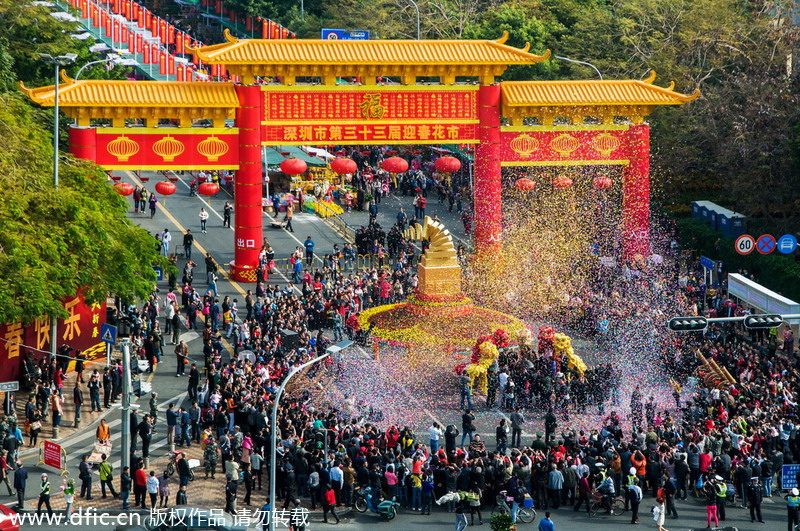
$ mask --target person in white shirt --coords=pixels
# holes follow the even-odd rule
[[[209,215],[207,211],[202,207],[201,208],[199,215],[201,226],[201,230],[202,234],[207,232],[206,227],[207,221],[209,217]]]
[[[159,489],[159,483],[158,479],[155,474],[155,471],[151,471],[146,484],[148,495],[149,493],[151,504],[151,511],[155,509],[157,501]]]
[[[162,241],[161,250],[163,256],[168,256],[169,248],[172,237],[168,229],[165,228],[161,236],[161,243]]]
[[[431,454],[435,454],[439,448],[439,438],[444,434],[440,426],[436,421],[429,427],[430,450]]]

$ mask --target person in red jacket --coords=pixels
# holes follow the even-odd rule
[[[139,506],[143,509],[146,509],[147,478],[147,474],[142,463],[134,474],[135,501],[134,505]]]
[[[328,511],[335,519],[337,524],[341,521],[335,511],[336,505],[336,499],[335,492],[330,484],[326,484],[324,488],[324,492],[322,497],[322,501],[324,522],[328,523]]]

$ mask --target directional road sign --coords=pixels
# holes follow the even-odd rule
[[[755,248],[755,241],[753,237],[749,235],[745,234],[738,237],[735,243],[735,248],[738,253],[744,255],[750,254]]]
[[[700,265],[706,269],[713,270],[714,268],[714,261],[707,257],[703,256],[700,257]]]
[[[101,328],[101,341],[105,342],[111,345],[115,344],[117,335],[117,327],[112,325],[107,324],[103,324]]]
[[[10,381],[8,382],[4,382],[0,383],[0,392],[13,392],[19,390],[19,381]]]
[[[756,243],[756,248],[760,254],[768,254],[775,250],[777,243],[775,238],[772,235],[766,234],[761,236],[760,236]]]
[[[790,254],[794,252],[797,247],[798,243],[796,237],[790,234],[785,234],[778,239],[777,246],[779,252],[783,254]]]

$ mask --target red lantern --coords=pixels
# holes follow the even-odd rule
[[[341,175],[346,174],[354,174],[357,170],[357,164],[352,159],[348,158],[338,158],[331,161],[330,166],[332,170],[336,173]]]
[[[390,156],[394,156],[398,154],[398,151],[396,150],[390,150],[385,153]]]
[[[449,156],[441,157],[435,161],[435,167],[438,172],[443,173],[453,173],[457,171],[461,168],[461,161],[455,157]]]
[[[288,158],[281,162],[280,167],[282,172],[288,175],[297,175],[302,174],[306,172],[308,168],[306,162],[300,159],[292,157],[293,158]]]
[[[609,189],[612,185],[612,180],[608,177],[598,177],[593,180],[593,185],[596,190],[603,191]]]
[[[114,182],[118,182],[121,181],[122,177],[119,175],[112,175],[111,178]]]
[[[399,157],[391,157],[386,159],[382,163],[382,168],[386,171],[390,173],[402,173],[408,170],[409,168],[408,162],[406,160]]]
[[[573,183],[572,179],[562,176],[558,176],[553,181],[553,187],[557,189],[563,189],[571,187]]]
[[[197,180],[201,183],[203,183],[207,181],[207,176],[203,175],[199,175],[197,178]]]
[[[361,154],[366,157],[371,155],[371,151],[365,150],[360,152],[362,153]]]
[[[132,194],[134,190],[134,186],[129,183],[118,183],[113,185],[114,190],[119,194],[123,196],[128,196]]]
[[[145,176],[140,176],[139,179],[144,183],[148,182],[150,179],[149,177]]]
[[[166,178],[171,182],[174,183],[178,181],[180,179],[176,176],[174,175],[170,175]]]
[[[234,176],[230,174],[226,175],[225,174],[224,179],[227,183],[228,182],[232,181],[234,178]]]
[[[170,182],[163,181],[156,184],[155,187],[156,192],[162,195],[167,196],[174,194],[176,191],[176,185]]]
[[[515,183],[516,189],[523,191],[533,191],[536,187],[536,183],[530,179],[524,178],[519,178]]]
[[[219,185],[215,183],[203,183],[198,187],[198,191],[201,195],[210,196],[216,195],[219,191]]]

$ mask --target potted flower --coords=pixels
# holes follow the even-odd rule
[[[510,515],[504,512],[505,513],[498,513],[491,516],[490,525],[491,531],[516,531],[516,525],[512,523],[512,519]]]

